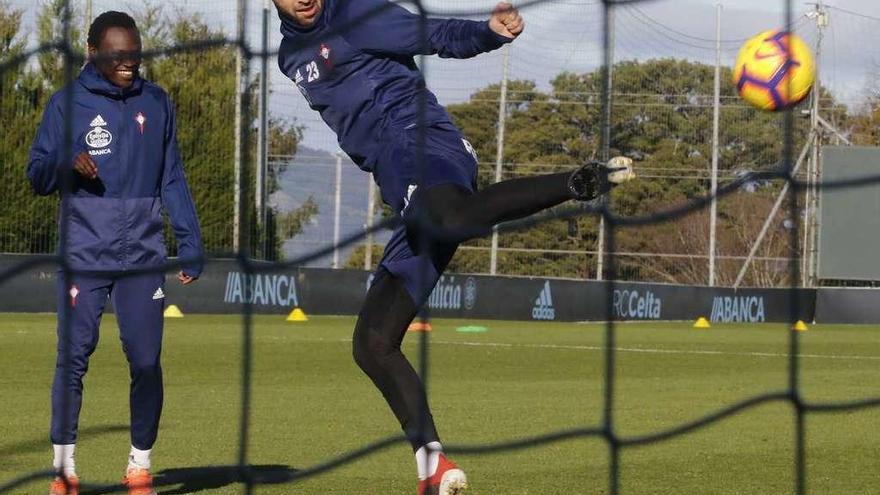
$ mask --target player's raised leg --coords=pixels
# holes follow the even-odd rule
[[[410,243],[419,247],[426,239],[430,242],[445,242],[457,244],[469,239],[489,234],[495,225],[529,216],[570,200],[591,201],[607,193],[614,187],[635,178],[632,166],[632,160],[626,157],[615,157],[606,164],[592,161],[574,171],[514,179],[493,184],[475,193],[458,184],[442,184],[416,193],[414,200],[419,206],[418,211],[423,212],[424,218],[407,211],[405,216],[409,227],[408,235]],[[429,220],[431,229],[420,229],[424,220]]]
[[[131,381],[130,389],[131,446],[124,482],[128,487],[130,495],[155,495],[152,484],[150,455],[158,434],[159,422],[163,404],[163,384],[160,357],[163,331],[164,287],[164,273],[150,273],[121,278],[116,282],[113,292],[113,300],[117,315],[122,343],[129,363]]]
[[[75,276],[66,284],[60,274],[57,285],[58,295],[58,338],[56,368],[52,388],[52,415],[50,435],[54,450],[53,468],[57,476],[50,485],[50,495],[74,495],[78,493],[79,482],[75,466],[75,451],[83,389],[83,378],[88,369],[89,359],[98,344],[100,322],[112,281],[105,279]]]

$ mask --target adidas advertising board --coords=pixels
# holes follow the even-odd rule
[[[537,298],[532,309],[532,319],[539,320],[556,320],[556,312],[553,303],[551,286],[549,281],[546,281]]]
[[[561,280],[445,274],[425,304],[430,317],[563,322],[577,321],[636,320],[692,321],[701,316],[716,322],[791,322],[792,293],[784,289],[750,289],[735,291],[731,289],[659,284],[615,283],[609,292],[608,282]],[[170,277],[161,292],[155,291],[150,296],[178,306],[189,315],[203,313],[238,314],[245,303],[251,303],[254,313],[287,315],[295,305],[311,315],[357,315],[364,298],[371,273],[358,270],[335,270],[318,268],[266,269],[257,274],[246,274],[234,260],[213,260],[198,282],[184,288]],[[880,323],[880,289],[821,289],[795,291],[798,309],[797,318],[809,322]],[[51,255],[45,261],[0,282],[0,312],[55,312],[57,268]],[[40,257],[1,255],[0,274]]]

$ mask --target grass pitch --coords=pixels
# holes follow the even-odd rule
[[[437,320],[430,336],[430,398],[445,445],[493,443],[600,424],[603,410],[603,325],[477,321],[491,330],[483,334],[457,334],[454,327],[472,322]],[[282,317],[259,316],[254,329],[253,395],[248,460],[255,465],[303,469],[398,433],[397,424],[378,392],[352,362],[350,347],[353,318],[318,317],[305,324],[287,324]],[[634,436],[668,429],[760,393],[783,390],[788,384],[788,332],[783,325],[717,325],[703,332],[683,323],[645,323],[619,325],[614,420],[619,435]],[[696,432],[659,443],[622,451],[619,492],[626,494],[762,494],[794,492],[794,411],[787,402],[774,402],[755,407]],[[154,451],[154,471],[160,475],[203,466],[236,464],[238,458],[242,336],[240,316],[193,316],[167,321],[163,356],[166,390],[160,437]],[[50,468],[52,447],[48,444],[49,392],[55,361],[54,315],[0,315],[0,486],[25,473]],[[601,438],[584,438],[504,453],[453,456],[471,477],[471,495],[608,494],[609,447]],[[114,483],[120,480],[128,451],[128,373],[113,317],[107,316],[86,380],[77,454],[78,472],[85,482]],[[853,412],[812,414],[806,420],[808,492],[819,494],[880,494],[880,407]],[[852,326],[815,326],[802,335],[802,391],[808,401],[841,401],[880,396],[880,328]],[[411,449],[401,442],[329,473],[295,483],[257,487],[257,494],[415,494],[416,481]],[[161,488],[158,493],[239,494],[243,486],[218,480]],[[405,352],[416,362],[419,355],[419,336],[411,333],[405,341]],[[44,494],[46,481],[39,480],[10,493]]]

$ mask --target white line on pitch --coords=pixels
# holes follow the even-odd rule
[[[789,358],[789,353],[745,352],[730,352],[726,351],[638,348],[624,348],[618,347],[615,351],[620,352],[655,354],[687,355],[736,356],[780,358]],[[480,342],[463,342],[431,340],[430,345],[468,346],[474,347],[519,348],[552,349],[565,350],[605,351],[605,347],[599,346],[540,344],[523,344]],[[841,360],[857,360],[880,361],[880,356],[802,354],[798,357],[805,358]],[[351,343],[351,339],[302,339],[297,342],[324,342]],[[260,340],[288,340],[288,338],[263,336]],[[414,344],[414,340],[404,342]]]
[[[658,354],[738,356],[788,358],[790,354],[784,353],[742,352],[735,352],[704,350],[656,349],[648,348],[619,348],[614,349],[619,352],[643,353]],[[526,348],[561,349],[566,350],[577,350],[604,351],[605,347],[597,346],[565,345],[545,344],[521,344],[478,342],[457,342],[432,340],[430,344],[453,345],[481,347]],[[859,360],[880,360],[880,356],[827,355],[817,354],[800,354],[799,357],[804,358]]]

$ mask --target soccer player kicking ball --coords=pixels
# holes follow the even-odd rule
[[[130,368],[131,449],[124,481],[130,494],[153,495],[149,456],[157,435],[163,400],[163,388],[160,355],[163,328],[164,272],[129,274],[125,271],[161,267],[165,262],[162,207],[167,211],[178,242],[180,256],[191,260],[176,277],[184,285],[194,282],[201,272],[202,243],[197,216],[184,174],[176,140],[175,116],[170,99],[161,88],[140,78],[141,40],[135,21],[125,13],[110,11],[97,16],[88,33],[89,60],[77,78],[50,99],[31,150],[27,173],[36,194],[48,195],[60,190],[64,216],[59,220],[67,228],[66,261],[75,272],[66,285],[59,275],[58,294],[58,357],[52,391],[51,437],[55,453],[53,467],[58,474],[50,487],[50,495],[77,494],[79,484],[75,469],[74,454],[83,386],[82,380],[98,341],[99,323],[108,297],[112,297],[123,346]],[[72,141],[69,155],[65,145],[65,125],[71,125]]]
[[[488,234],[496,223],[522,218],[571,199],[589,201],[607,192],[611,186],[634,178],[629,158],[617,157],[608,164],[589,163],[575,171],[500,182],[478,191],[476,187],[477,162],[472,149],[433,94],[426,89],[413,57],[422,53],[464,59],[499,48],[519,36],[525,25],[518,11],[507,3],[498,3],[487,23],[454,19],[429,19],[426,26],[427,44],[423,44],[420,17],[386,0],[274,0],[281,18],[283,39],[279,54],[280,69],[293,80],[313,108],[336,133],[341,147],[363,171],[372,173],[385,203],[401,215],[405,223],[393,233],[359,316],[353,339],[353,358],[383,394],[414,448],[419,479],[418,495],[445,495],[461,493],[468,483],[463,472],[442,454],[442,447],[427,404],[423,383],[399,349],[406,331],[455,252],[458,244],[472,237]],[[418,133],[424,132],[424,166],[419,166]],[[418,116],[420,97],[426,102],[423,121]]]

